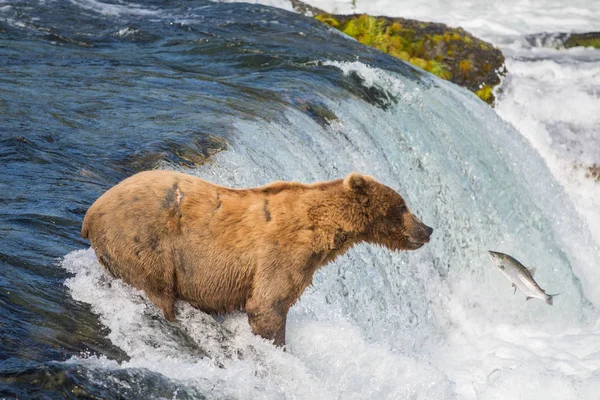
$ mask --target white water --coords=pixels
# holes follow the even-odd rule
[[[595,236],[596,241],[600,243],[600,183],[589,177],[588,167],[595,164],[600,166],[600,51],[588,49],[574,49],[568,51],[546,50],[548,57],[543,59],[531,60],[508,59],[507,66],[512,72],[505,94],[498,103],[497,110],[500,116],[515,125],[545,159],[550,169],[556,177],[566,188],[579,212],[587,221]],[[558,59],[564,53],[571,55],[570,59],[562,60]],[[587,61],[580,62],[578,57]]]
[[[287,353],[251,334],[245,316],[239,314],[219,323],[188,306],[179,305],[179,329],[166,324],[156,309],[135,290],[106,276],[90,250],[69,253],[62,264],[76,275],[66,283],[75,299],[89,303],[110,332],[109,338],[132,358],[120,365],[103,358],[88,357],[72,360],[97,368],[147,368],[196,388],[216,398],[381,399],[503,399],[592,398],[600,389],[600,325],[597,312],[581,295],[581,289],[571,270],[579,275],[587,299],[599,306],[600,295],[594,287],[599,253],[591,234],[544,163],[523,137],[471,94],[446,83],[423,78],[424,85],[362,64],[328,62],[330,68],[361,73],[367,85],[378,85],[399,100],[387,112],[355,99],[320,98],[341,120],[324,129],[305,115],[289,109],[283,123],[233,122],[239,134],[229,150],[216,156],[215,161],[191,173],[230,186],[255,186],[277,179],[311,181],[340,177],[353,170],[365,172],[398,190],[417,214],[436,229],[433,241],[419,251],[398,253],[361,245],[318,273],[313,284],[289,313]],[[562,292],[552,308],[537,300],[526,302],[522,294],[513,295],[511,287],[485,255],[488,249],[509,252],[525,263],[538,266],[537,280],[549,293]],[[212,357],[201,359],[189,342],[194,342]],[[190,337],[183,341],[181,330]]]

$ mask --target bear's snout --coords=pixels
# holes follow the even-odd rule
[[[429,237],[430,236],[431,236],[434,230],[430,227],[424,224],[423,223],[425,230],[426,228],[426,231]]]
[[[413,226],[409,233],[411,241],[417,243],[428,243],[433,232],[433,228],[426,225],[416,217],[417,216],[412,215],[413,222]]]

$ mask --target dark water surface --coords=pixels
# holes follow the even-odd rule
[[[201,1],[152,1],[135,3],[80,1],[51,2],[31,0],[2,2],[0,13],[0,397],[168,397],[173,395],[173,384],[155,374],[138,374],[130,368],[114,378],[129,381],[128,389],[116,383],[102,382],[83,366],[55,363],[85,352],[101,354],[120,361],[128,358],[106,338],[106,331],[86,305],[73,300],[62,283],[69,275],[58,263],[61,257],[73,250],[89,247],[79,234],[81,221],[86,209],[104,190],[137,171],[155,167],[162,161],[184,166],[195,165],[236,139],[232,123],[238,120],[279,120],[283,106],[298,108],[319,123],[326,123],[331,112],[315,100],[314,91],[347,90],[347,94],[383,108],[390,100],[386,93],[365,89],[356,75],[343,76],[337,68],[319,66],[317,60],[360,60],[411,76],[414,70],[381,54],[342,37],[314,20],[280,10],[245,4],[218,4]],[[184,397],[199,395],[188,391]]]

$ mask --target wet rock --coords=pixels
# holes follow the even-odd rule
[[[586,177],[590,178],[596,181],[596,182],[600,182],[600,165],[595,164],[588,167],[587,168]]]
[[[316,15],[315,18],[369,46],[375,47],[386,53],[409,62],[444,79],[449,80],[470,90],[487,103],[493,104],[494,98],[492,91],[501,81],[501,77],[505,74],[504,57],[500,51],[491,44],[475,37],[461,28],[452,28],[440,23],[431,23],[401,18],[376,17],[365,14],[359,15],[333,15],[324,13]]]
[[[589,32],[587,33],[576,33],[570,34],[568,38],[565,40],[564,45],[565,48],[580,47],[592,47],[600,50],[600,32]]]
[[[328,126],[332,123],[339,120],[335,113],[323,104],[317,103],[306,103],[300,105],[300,109],[308,115],[316,122],[321,126],[324,127]]]
[[[494,102],[493,89],[501,83],[501,78],[506,72],[503,53],[490,43],[477,38],[461,28],[452,28],[440,23],[433,23],[401,18],[377,17],[365,14],[359,15],[333,15],[298,0],[291,0],[293,8],[301,14],[314,17],[324,23],[347,34],[362,43],[376,48],[395,57],[400,58],[432,73],[443,79],[451,81],[472,91],[480,98],[490,104]]]
[[[147,148],[139,151],[121,161],[122,165],[132,172],[137,172],[155,168],[163,162],[188,167],[194,167],[203,164],[208,161],[210,157],[222,151],[227,149],[227,141],[223,138],[212,135],[207,135],[200,132],[196,133],[192,132],[186,132],[181,135],[180,140],[170,139],[166,139]]]
[[[199,399],[215,398],[210,390],[217,384],[202,378],[195,379],[195,385],[184,385],[155,372],[140,368],[120,368],[113,364],[109,370],[89,363],[85,365],[74,363],[51,363],[31,365],[21,365],[0,373],[0,398],[87,399]],[[226,396],[220,398],[232,398]]]

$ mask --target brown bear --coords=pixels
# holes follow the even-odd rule
[[[245,310],[254,333],[275,341],[275,345],[284,345],[287,311],[311,283],[315,271],[345,252],[356,243],[365,242],[381,245],[393,250],[415,250],[427,243],[433,230],[413,215],[397,192],[367,176],[351,173],[345,179],[309,184],[290,182],[275,182],[262,187],[245,189],[233,189],[217,185],[183,173],[157,170],[139,173],[121,182],[102,195],[88,210],[83,221],[81,236],[89,239],[100,263],[113,275],[141,290],[162,310],[167,321],[174,321],[174,303],[178,299],[188,302],[199,309],[212,314]]]

